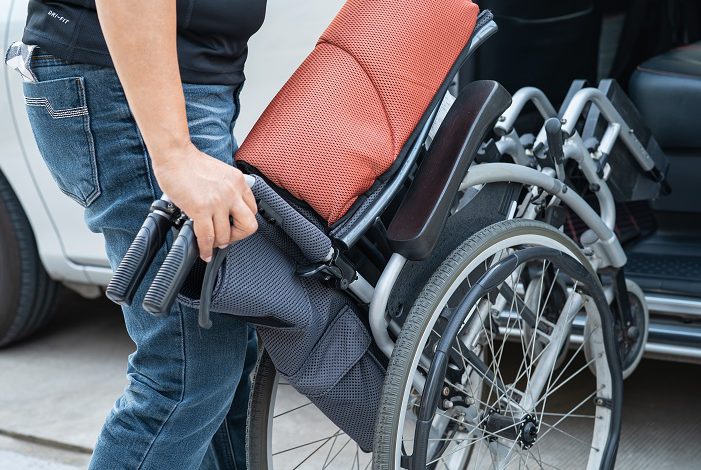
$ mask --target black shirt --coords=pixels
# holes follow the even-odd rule
[[[177,47],[182,81],[186,83],[239,85],[244,79],[243,69],[247,54],[247,41],[262,25],[265,14],[266,0],[177,0]],[[28,17],[23,37],[23,43],[37,45],[47,52],[68,61],[107,66],[113,66],[99,23],[94,0],[29,0]]]

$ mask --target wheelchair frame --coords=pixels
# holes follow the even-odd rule
[[[654,162],[634,133],[607,97],[597,88],[585,88],[576,93],[569,103],[561,119],[543,92],[535,88],[523,88],[512,97],[511,105],[499,116],[493,130],[500,138],[496,144],[499,153],[511,158],[514,163],[489,163],[473,164],[459,186],[458,191],[491,183],[510,182],[531,186],[531,194],[521,209],[520,218],[536,218],[536,209],[533,202],[540,189],[563,203],[582,219],[589,229],[581,239],[585,253],[594,272],[606,268],[620,269],[626,264],[626,255],[613,230],[616,217],[615,201],[606,181],[608,174],[598,175],[595,160],[611,153],[614,143],[620,138],[644,171],[653,171]],[[197,256],[192,223],[165,197],[155,202],[141,231],[130,248],[107,289],[107,297],[118,303],[129,304],[147,268],[171,227],[178,228],[180,232],[146,296],[144,307],[152,313],[165,313],[175,300]],[[324,254],[313,260],[315,270],[304,275],[327,273],[330,278],[342,271],[336,263],[339,253],[355,245],[394,199],[409,176],[436,120],[442,100],[436,100],[427,113],[428,118],[415,135],[413,143],[404,160],[371,204],[354,216],[351,224],[334,228],[329,235],[323,235]],[[390,357],[395,346],[389,330],[398,335],[399,327],[387,318],[388,301],[403,268],[409,259],[398,252],[393,252],[374,287],[357,272],[341,286],[362,304],[369,305],[369,324],[375,342],[384,355]],[[514,123],[528,102],[533,103],[544,120],[556,120],[562,154],[552,167],[532,168],[535,157],[529,154],[514,129]],[[589,102],[598,108],[608,125],[596,151],[591,154],[574,127]],[[564,161],[575,160],[587,181],[598,188],[596,193],[601,209],[600,215],[574,190],[564,183]],[[202,292],[200,325],[210,327],[207,309],[217,272],[225,258],[227,250],[215,250],[214,260],[207,265]],[[467,57],[498,30],[496,23],[490,19],[474,32],[467,50]],[[549,149],[545,125],[537,136],[533,148]],[[615,283],[604,287],[607,301],[612,302],[621,286]],[[479,147],[484,136],[475,131],[468,138],[481,140],[470,143]],[[249,175],[245,180],[254,188],[258,179]]]
[[[475,154],[464,149],[479,149],[485,136],[484,130],[490,127],[499,138],[495,145],[501,160],[508,156],[514,163],[493,162],[472,163],[464,177],[454,176],[443,189],[457,187],[458,193],[491,183],[518,183],[528,188],[523,201],[513,201],[508,218],[535,219],[541,206],[550,195],[549,206],[564,204],[589,227],[580,240],[592,274],[608,269],[616,273],[616,282],[603,286],[603,299],[609,305],[617,299],[622,307],[620,314],[626,322],[630,315],[622,269],[628,259],[613,230],[616,219],[615,199],[607,183],[610,168],[603,157],[611,154],[615,143],[621,139],[643,171],[654,173],[655,163],[630,127],[603,92],[594,88],[581,89],[569,101],[561,117],[541,90],[526,87],[514,95],[507,109],[502,95],[497,106],[490,102],[492,94],[474,102],[476,128],[471,126],[456,161],[472,161]],[[389,358],[393,353],[395,344],[389,333],[399,336],[400,326],[388,318],[387,306],[403,269],[412,256],[393,249],[374,286],[343,259],[341,254],[355,245],[397,196],[413,170],[431,131],[444,116],[439,116],[444,95],[425,113],[428,118],[416,132],[411,147],[391,178],[373,196],[372,202],[363,207],[347,221],[325,233],[308,220],[303,220],[315,234],[312,241],[287,230],[285,216],[298,211],[280,197],[259,178],[247,174],[246,180],[257,198],[262,212],[274,219],[296,244],[313,264],[297,272],[303,276],[321,275],[352,295],[361,305],[368,305],[368,320],[373,339],[380,351]],[[165,197],[155,202],[145,224],[124,258],[107,290],[108,297],[119,303],[130,303],[144,273],[171,227],[179,228],[178,236],[145,297],[144,308],[153,313],[166,313],[176,298],[198,256],[191,221]],[[575,126],[589,104],[597,107],[606,123],[606,129],[595,151],[590,153]],[[514,129],[515,122],[528,102],[533,103],[545,122],[531,149],[527,149]],[[208,310],[217,273],[229,250],[216,250],[212,261],[206,266],[200,300],[200,326],[211,327]],[[573,189],[566,184],[564,163],[573,159],[590,185],[597,188],[595,192],[600,208],[599,214]],[[497,30],[496,22],[489,21],[475,31],[467,51],[468,57]],[[586,304],[581,295],[575,295],[568,304],[570,311],[577,312]],[[550,165],[536,165],[536,152],[544,151]],[[415,385],[418,390],[429,384],[420,380]],[[441,211],[447,211],[443,197]],[[277,203],[278,211],[271,209]]]
[[[539,189],[557,198],[581,218],[590,230],[582,239],[585,253],[595,271],[607,268],[622,268],[627,260],[625,253],[613,230],[616,219],[615,201],[606,181],[607,174],[602,178],[597,172],[595,155],[609,155],[617,138],[621,139],[639,164],[646,171],[652,170],[654,164],[650,156],[628,125],[605,95],[597,88],[586,88],[579,91],[569,103],[561,120],[562,130],[566,137],[563,147],[565,161],[571,159],[575,161],[589,183],[598,187],[596,194],[601,210],[600,215],[574,190],[563,182],[564,174],[561,162],[556,169],[546,168],[539,170],[528,167],[529,158],[514,129],[514,123],[527,103],[532,101],[543,119],[557,118],[557,112],[542,91],[530,87],[519,90],[513,97],[512,105],[502,114],[494,128],[496,134],[502,137],[497,142],[499,152],[512,158],[515,163],[485,163],[472,165],[460,186],[460,191],[486,184],[500,182],[513,182]],[[398,327],[390,323],[386,315],[386,307],[395,284],[408,259],[397,253],[393,253],[373,291],[369,311],[371,329],[376,343],[387,357],[391,356],[394,345],[387,328],[393,328],[398,334]],[[590,153],[574,126],[589,102],[598,107],[607,123],[607,128],[596,152]],[[531,200],[522,211],[522,218],[535,218],[535,207]],[[613,301],[615,294],[615,285],[606,285],[604,290],[608,304]],[[547,145],[543,127],[534,144],[534,148]],[[361,298],[367,298],[368,289],[357,290],[354,282],[349,288]]]

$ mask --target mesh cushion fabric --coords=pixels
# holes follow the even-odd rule
[[[255,167],[274,183],[308,204],[331,225],[339,220],[362,194],[392,166],[472,34],[479,8],[468,0],[349,0],[320,39],[316,47],[270,104],[238,151],[236,158]]]
[[[295,259],[306,262],[297,244],[283,232],[279,225],[270,223],[261,218],[259,232],[232,246],[220,271],[211,303],[212,311],[236,316],[254,324],[277,370],[301,393],[307,396],[323,413],[366,451],[371,450],[385,369],[373,356],[370,333],[359,317],[363,314],[346,294],[312,278],[301,278],[295,274]],[[198,299],[181,296],[179,301],[196,308],[200,307]]]
[[[253,193],[258,201],[259,209],[272,212],[267,215],[273,217],[287,235],[293,239],[304,255],[311,262],[319,262],[328,260],[332,248],[331,241],[324,233],[297,210],[290,205],[261,179],[256,177],[256,181],[252,188]]]

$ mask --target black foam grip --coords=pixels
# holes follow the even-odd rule
[[[168,232],[171,227],[171,220],[166,216],[153,211],[148,215],[139,231],[116,270],[106,290],[106,296],[114,302],[123,305],[131,305],[137,289],[143,279],[157,252],[165,241]]]
[[[191,220],[189,220],[182,227],[162,265],[155,277],[144,298],[143,309],[155,315],[163,315],[169,312],[181,289],[199,254],[198,248]]]

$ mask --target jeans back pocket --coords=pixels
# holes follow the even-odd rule
[[[51,80],[24,83],[25,103],[34,135],[41,154],[51,174],[61,190],[84,207],[88,207],[100,194],[94,141],[90,125],[90,118],[86,100],[84,81],[82,77],[68,77]]]

